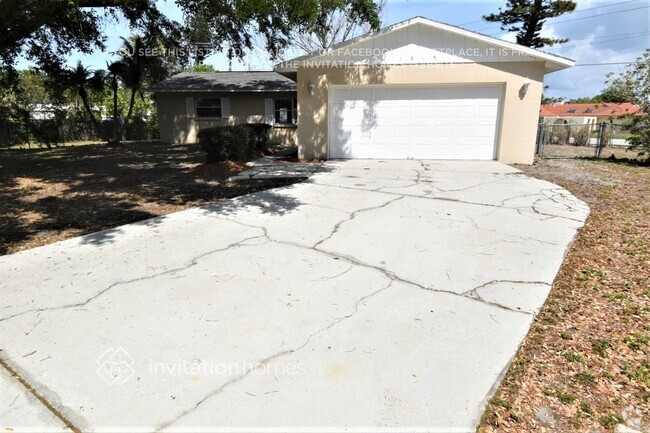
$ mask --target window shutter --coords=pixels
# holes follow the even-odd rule
[[[227,97],[221,97],[221,117],[226,119],[230,117],[230,111],[229,98]]]
[[[273,98],[265,98],[265,119],[264,123],[271,125],[275,124],[274,123],[274,102]]]
[[[187,118],[194,118],[196,117],[195,106],[195,99],[192,97],[187,97],[185,98],[186,106],[186,114]]]

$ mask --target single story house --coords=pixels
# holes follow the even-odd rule
[[[295,139],[299,150],[299,157],[305,159],[352,158],[403,159],[452,159],[497,160],[508,163],[533,163],[544,74],[574,66],[574,61],[422,17],[417,17],[345,42],[325,51],[313,53],[276,65],[273,82],[282,83],[282,88],[273,89],[270,82],[263,86],[234,86],[236,91],[217,83],[227,73],[218,73],[204,80],[195,74],[175,79],[183,83],[171,91],[167,81],[154,87],[160,113],[161,137],[164,141],[187,142],[195,140],[197,127],[237,123],[249,118],[263,118],[276,126],[290,117],[297,122]],[[219,105],[230,104],[230,111],[220,111],[221,119],[210,122],[200,120],[200,107],[218,102],[204,102],[211,95],[230,98]],[[295,95],[296,105],[286,106],[289,95]],[[270,103],[280,94],[283,102]],[[278,114],[278,108],[287,110],[287,114]],[[297,108],[297,117],[289,110]],[[215,90],[205,91],[214,84]]]
[[[197,143],[197,134],[200,129],[247,123],[265,123],[273,125],[270,139],[295,145],[297,120],[296,84],[294,80],[273,71],[247,72],[215,72],[181,73],[151,86],[148,90],[154,93],[157,106],[161,141],[176,144]]]
[[[634,104],[628,103],[586,103],[574,104],[556,103],[554,104],[545,104],[541,106],[540,113],[543,123],[548,124],[567,124],[592,125],[605,122],[615,124],[622,124],[626,115],[642,115],[643,113],[640,107]]]

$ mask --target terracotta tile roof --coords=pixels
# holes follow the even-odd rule
[[[615,117],[619,117],[628,114],[642,115],[640,107],[630,103],[587,103],[585,104],[546,104],[541,106],[540,113],[541,116],[581,117],[598,117],[602,116]]]

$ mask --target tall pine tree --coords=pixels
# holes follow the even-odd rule
[[[508,0],[505,9],[499,8],[499,12],[494,14],[490,14],[483,17],[486,21],[493,22],[500,22],[502,31],[517,32],[517,43],[526,46],[534,48],[541,48],[545,46],[550,46],[567,42],[570,39],[564,38],[547,38],[540,35],[543,25],[548,18],[553,18],[561,15],[565,13],[574,11],[577,5],[575,1],[567,0]]]

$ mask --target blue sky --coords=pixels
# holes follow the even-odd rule
[[[579,64],[629,62],[635,60],[650,44],[650,0],[578,0],[577,11],[548,21],[544,29],[544,34],[571,38],[570,42],[562,46],[547,49],[549,52],[574,59]],[[415,0],[388,0],[382,19],[384,25],[389,25],[418,15],[451,24],[457,25],[492,36],[514,41],[514,34],[505,34],[499,29],[498,24],[479,21],[484,14],[496,12],[506,1],[477,0],[469,1]],[[547,86],[546,95],[555,97],[562,96],[570,98],[597,95],[604,86],[605,75],[610,72],[620,72],[626,65],[607,65],[603,66],[579,66],[547,75],[545,81]],[[120,36],[128,36],[128,28],[120,23],[106,25],[106,33],[109,37],[106,52],[96,52],[91,55],[73,53],[68,62],[73,64],[80,60],[94,68],[103,68],[121,44]],[[255,50],[244,61],[233,63],[233,70],[269,69],[272,64],[264,50]],[[183,16],[172,0],[159,0],[160,9],[171,18],[181,22]],[[225,56],[215,55],[207,59],[206,63],[211,63],[219,70],[227,70],[228,64]],[[26,62],[21,62],[20,67],[26,66]]]

